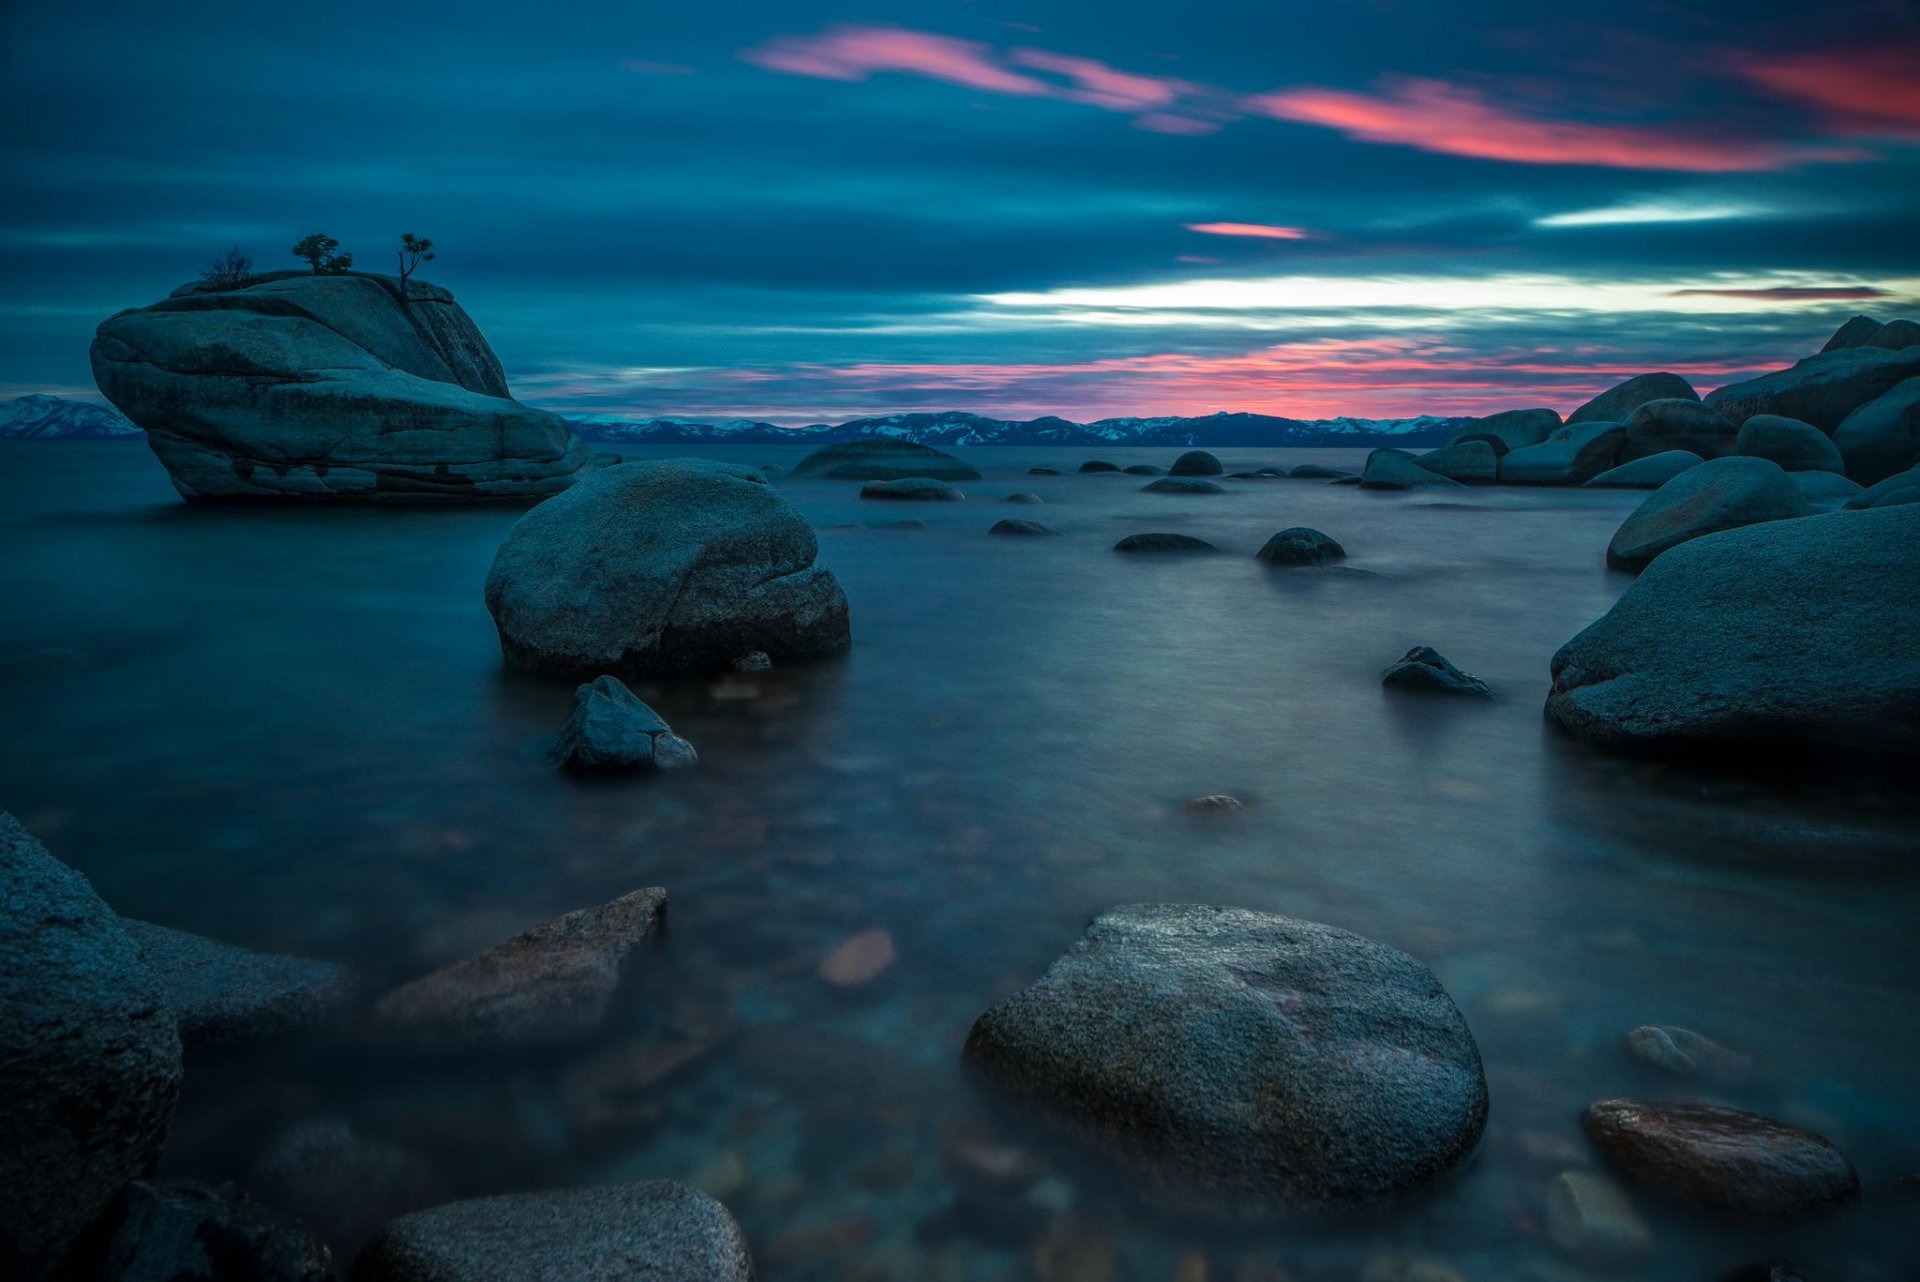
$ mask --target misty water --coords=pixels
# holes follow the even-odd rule
[[[1920,1170],[1920,802],[1904,782],[1800,763],[1763,778],[1614,758],[1565,740],[1540,717],[1550,656],[1626,589],[1602,549],[1640,494],[1506,489],[1378,495],[1312,481],[1230,481],[1224,497],[1144,495],[1141,477],[1073,475],[1081,450],[978,450],[965,504],[863,503],[852,482],[784,482],[850,598],[855,646],[846,660],[700,682],[634,684],[702,754],[699,769],[655,778],[580,782],[543,760],[574,687],[504,672],[480,587],[515,510],[223,509],[183,505],[145,449],[106,443],[0,447],[0,800],[121,912],[246,945],[350,963],[373,993],[558,914],[656,883],[671,892],[670,925],[600,1038],[556,1052],[419,1057],[347,1044],[191,1058],[167,1170],[237,1179],[281,1128],[325,1116],[420,1155],[452,1196],[654,1175],[701,1182],[721,1194],[746,1228],[763,1279],[1098,1278],[1106,1242],[1120,1279],[1356,1278],[1390,1254],[1443,1262],[1469,1279],[1581,1277],[1545,1239],[1543,1193],[1558,1170],[1597,1165],[1576,1124],[1586,1102],[1613,1094],[1716,1099],[1810,1126],[1834,1139],[1860,1168],[1865,1198],[1840,1216],[1795,1229],[1710,1224],[1642,1203],[1659,1245],[1642,1277],[1705,1279],[1748,1259],[1787,1253],[1818,1278],[1909,1278],[1920,1195],[1894,1181]],[[1432,966],[1467,1016],[1486,1060],[1493,1110],[1479,1153],[1429,1195],[1366,1215],[1233,1227],[1178,1217],[1128,1177],[967,1079],[959,1050],[973,1017],[1041,972],[1103,907],[1134,901],[1215,902],[1327,921],[1404,949]],[[1762,1057],[1764,1081],[1724,1092],[1654,1075],[1621,1053],[1622,1034],[1647,1022],[1682,1023]],[[1431,644],[1502,693],[1495,703],[1391,697],[1378,673],[1414,643]],[[962,1142],[1028,1149],[1048,1172],[1024,1197],[963,1199],[949,1157]],[[1277,528],[1322,528],[1374,576],[1269,570],[1251,555]],[[816,969],[830,948],[875,928],[890,934],[898,959],[870,983],[840,988]],[[1110,547],[1142,531],[1190,532],[1218,544],[1218,555],[1129,558]],[[1229,469],[1359,461],[1357,450],[1221,450]],[[798,449],[633,450],[791,465]],[[1221,791],[1247,803],[1235,818],[1190,816],[1182,803]],[[1057,540],[988,537],[1007,516],[1052,524]],[[1105,458],[1167,465],[1177,451],[1121,449]],[[1001,505],[1017,489],[1042,495],[1044,508]]]

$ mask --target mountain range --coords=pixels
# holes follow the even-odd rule
[[[0,440],[27,439],[104,440],[142,440],[144,433],[113,410],[102,405],[43,394],[33,394],[0,402]]]

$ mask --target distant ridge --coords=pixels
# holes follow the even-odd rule
[[[140,430],[112,409],[92,403],[43,394],[33,394],[0,402],[0,440],[139,440],[145,435]]]
[[[706,421],[669,418],[630,420],[605,415],[570,419],[575,432],[586,441],[614,444],[827,444],[880,437],[898,438],[935,446],[1139,445],[1144,446],[1365,446],[1386,443],[1411,446],[1437,446],[1470,418],[1429,416],[1395,419],[1338,418],[1321,420],[1301,420],[1261,414],[1222,412],[1205,416],[1119,417],[1082,424],[1051,416],[1028,420],[1000,420],[959,410],[856,418],[842,423],[786,428],[755,420]]]

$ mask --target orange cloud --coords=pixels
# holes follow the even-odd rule
[[[1297,227],[1231,222],[1211,222],[1182,224],[1185,230],[1212,235],[1240,237],[1293,240],[1310,238],[1306,230]]]

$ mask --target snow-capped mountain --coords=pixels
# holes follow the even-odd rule
[[[143,432],[113,410],[102,405],[43,394],[33,394],[0,402],[0,440],[136,440],[143,438]]]
[[[1393,444],[1426,446],[1442,444],[1448,433],[1469,419],[1426,415],[1402,419],[1339,418],[1324,420],[1299,420],[1259,414],[1223,412],[1199,417],[1108,418],[1084,425],[1053,416],[1029,420],[1000,420],[960,410],[859,418],[840,423],[784,428],[756,420],[709,422],[672,418],[637,421],[605,416],[572,419],[573,428],[584,440],[621,444],[826,444],[884,436],[941,447],[979,445],[1317,446]]]

